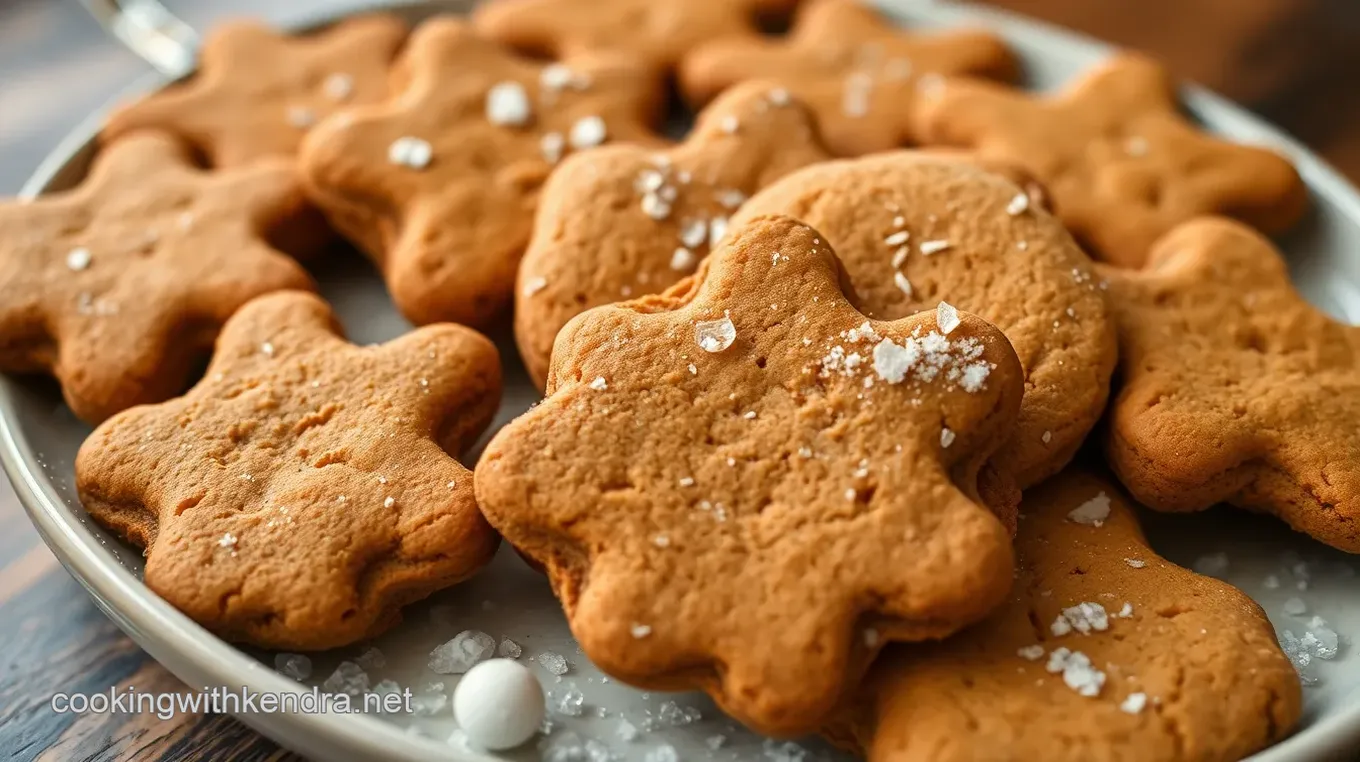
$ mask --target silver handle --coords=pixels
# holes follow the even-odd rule
[[[198,34],[156,0],[80,0],[83,4],[109,34],[161,72],[174,79],[191,72],[195,66]]]

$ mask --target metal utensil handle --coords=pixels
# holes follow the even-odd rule
[[[171,77],[183,76],[194,69],[198,44],[198,36],[195,31],[156,0],[80,0],[83,4],[109,34],[161,72]]]

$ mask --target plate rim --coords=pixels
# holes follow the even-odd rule
[[[66,508],[28,442],[15,413],[17,401],[6,382],[0,384],[0,464],[42,540],[100,608],[129,637],[183,682],[271,693],[299,691],[300,686],[202,627],[149,590],[139,579],[101,552],[99,543]],[[256,714],[233,715],[240,721],[286,748],[323,759],[423,760],[436,756],[461,762],[495,762],[501,759],[401,731],[393,724],[365,714]],[[1244,125],[1291,158],[1312,195],[1326,198],[1360,227],[1360,191],[1323,159],[1283,129],[1203,86],[1184,81],[1180,87],[1182,103],[1189,111]],[[1035,44],[1084,49],[1088,55],[1109,55],[1117,47],[1093,37],[1015,12],[965,3],[914,2],[910,0],[869,0],[896,17],[929,17],[947,5],[949,22],[956,14],[1013,40],[1024,39]],[[1329,759],[1360,751],[1360,701],[1252,756],[1256,762],[1289,762]],[[152,72],[141,77],[66,133],[22,186],[17,197],[24,200],[41,194],[95,138],[110,108],[125,97],[165,85],[167,77]],[[290,31],[314,27],[366,10],[433,8],[433,13],[448,12],[441,4],[410,1],[376,4],[343,3],[323,13],[308,14],[275,24]]]

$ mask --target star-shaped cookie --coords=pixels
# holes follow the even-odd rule
[[[976,496],[977,470],[1008,434],[1017,416],[1024,378],[1018,360],[999,330],[948,305],[894,322],[870,322],[847,302],[836,257],[817,232],[790,218],[770,217],[733,231],[695,276],[666,294],[588,311],[569,323],[557,340],[546,400],[494,438],[477,469],[477,496],[489,521],[521,552],[546,569],[574,633],[593,662],[624,681],[661,690],[702,687],[731,715],[764,733],[787,735],[814,730],[884,642],[942,637],[987,614],[1009,590],[1012,568],[1009,533]]]
[[[586,6],[577,0],[495,0],[481,4],[471,16],[478,32],[519,49],[554,56],[609,50],[629,54],[661,71],[674,67],[687,52],[704,42],[728,36],[758,34],[760,19],[787,13],[799,0],[686,0],[682,2],[659,2],[655,0],[594,0]]]
[[[312,280],[296,262],[273,248],[268,241],[297,223],[307,224],[309,209],[289,160],[269,160],[241,169],[207,172],[194,168],[187,148],[166,134],[146,132],[113,143],[97,157],[87,179],[75,189],[33,200],[0,203],[0,370],[19,373],[49,372],[60,381],[66,400],[79,417],[94,424],[132,405],[161,401],[185,389],[196,364],[206,355],[220,326],[234,311],[254,296],[282,289],[312,289]]]
[[[76,460],[78,494],[92,517],[146,551],[145,584],[190,617],[226,639],[266,648],[316,650],[338,647],[374,636],[399,621],[399,608],[469,576],[491,559],[499,540],[476,509],[471,472],[449,456],[469,446],[492,419],[500,398],[500,371],[496,348],[484,337],[458,326],[430,326],[380,346],[358,347],[344,341],[329,306],[311,294],[288,292],[262,297],[243,308],[225,327],[206,377],[185,396],[158,405],[138,407],[107,421],[84,444]]]
[[[446,321],[485,326],[511,303],[517,266],[528,243],[541,186],[556,163],[568,153],[614,141],[660,142],[650,130],[663,97],[658,79],[629,59],[595,56],[555,65],[518,57],[496,43],[480,38],[463,20],[440,17],[419,26],[398,64],[395,96],[388,102],[347,111],[316,128],[304,143],[300,165],[311,195],[341,230],[360,243],[381,268],[398,307],[415,324]]]
[[[805,107],[780,89],[756,81],[733,89],[705,110],[684,144],[662,152],[635,145],[610,146],[572,156],[549,178],[535,223],[535,233],[520,269],[515,312],[516,338],[531,376],[541,387],[546,379],[553,340],[571,318],[589,308],[663,291],[691,273],[725,233],[728,218],[751,194],[796,169],[828,158]]]
[[[999,37],[988,32],[963,30],[940,33],[908,33],[869,6],[855,0],[811,0],[801,8],[792,32],[783,39],[755,34],[713,41],[685,56],[680,73],[681,86],[688,99],[695,104],[707,102],[729,86],[748,79],[773,79],[812,107],[828,145],[839,155],[856,156],[920,142],[915,125],[922,94],[935,91],[946,76],[973,76],[1012,80],[1018,68],[1013,54]]]
[[[1307,207],[1307,191],[1297,171],[1283,156],[1266,149],[1234,144],[1205,133],[1180,114],[1175,83],[1161,64],[1137,55],[1124,53],[1106,62],[1057,95],[1035,96],[979,81],[950,82],[922,104],[922,135],[928,144],[966,147],[985,157],[1019,163],[1047,186],[1063,221],[1095,258],[1124,267],[1141,267],[1156,239],[1176,225],[1203,214],[1222,214],[1240,219],[1267,233],[1283,232],[1299,220]]]
[[[1360,553],[1360,328],[1339,323],[1308,304],[1291,286],[1285,262],[1269,242],[1247,227],[1225,219],[1202,219],[1180,226],[1155,245],[1146,272],[1105,270],[1119,333],[1123,384],[1112,406],[1106,450],[1111,464],[1130,491],[1145,505],[1163,511],[1197,511],[1222,502],[1276,515],[1300,531],[1344,551]]]
[[[890,648],[874,665],[855,699],[828,729],[828,736],[874,762],[914,762],[1148,760],[1241,760],[1287,736],[1301,716],[1300,679],[1279,647],[1267,615],[1238,589],[1163,561],[1148,545],[1131,507],[1108,482],[1071,470],[1026,495],[1021,530],[1016,542],[1018,573],[1011,600],[980,625],[938,644],[913,644]]]
[[[256,21],[234,21],[217,26],[207,39],[200,54],[200,69],[195,75],[121,108],[110,116],[100,138],[106,143],[134,131],[151,128],[169,130],[188,142],[214,167],[235,167],[265,156],[294,156],[304,134],[323,118],[349,105],[375,102],[387,96],[390,64],[406,35],[406,25],[398,18],[383,14],[366,14],[345,19],[319,32],[303,36],[282,34]]]

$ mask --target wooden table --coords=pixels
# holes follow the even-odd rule
[[[9,485],[0,480],[0,651],[0,759],[31,760],[275,760],[296,758],[227,716],[181,715],[168,722],[146,715],[58,715],[47,704],[53,690],[95,692],[132,684],[144,691],[169,692],[184,687],[129,640],[93,606],[84,590],[62,569],[31,527]],[[1183,72],[1245,102],[1314,146],[1358,182],[1360,173],[1360,48],[1345,42],[1360,39],[1360,5],[1349,0],[1268,0],[1257,7],[1249,0],[997,0],[1018,10],[1045,17],[1153,52]],[[108,95],[146,69],[105,40],[74,3],[51,0],[0,0],[0,193],[12,193],[59,137]],[[216,11],[204,0],[180,0],[186,16],[201,25]],[[233,10],[267,12],[267,1],[232,2]],[[1184,19],[1184,23],[1165,24],[1167,18]]]

